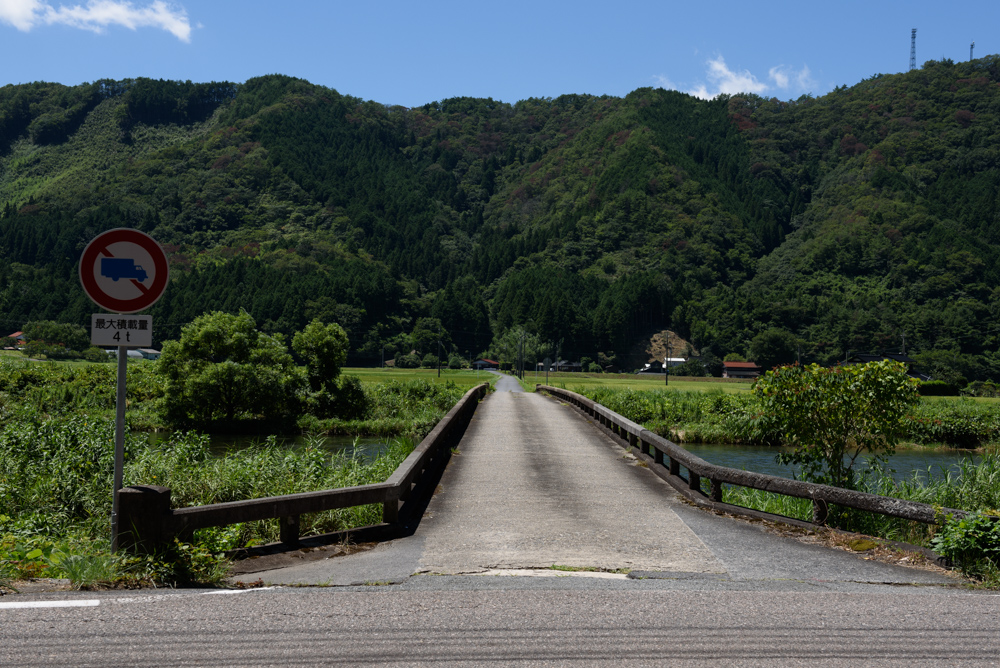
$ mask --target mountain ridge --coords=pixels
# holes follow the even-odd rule
[[[892,349],[903,336],[931,370],[970,380],[1000,376],[997,329],[989,323],[999,308],[1000,207],[1000,57],[990,56],[967,63],[930,61],[914,73],[880,75],[821,97],[786,102],[739,94],[703,101],[672,90],[641,88],[622,98],[578,95],[504,103],[488,99],[456,98],[409,109],[360,100],[292,77],[270,75],[239,84],[134,80],[67,87],[44,83],[0,87],[0,255],[0,312],[10,328],[39,317],[84,323],[90,308],[72,281],[81,244],[105,228],[130,225],[152,234],[169,250],[175,280],[154,311],[166,339],[203,310],[245,308],[268,330],[290,333],[314,316],[346,322],[356,358],[411,349],[419,330],[437,326],[453,351],[486,352],[515,327],[578,357],[627,351],[643,331],[671,328],[710,355],[753,354],[765,338],[803,349],[804,358],[829,363],[854,350]]]

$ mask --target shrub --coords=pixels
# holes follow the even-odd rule
[[[918,389],[921,396],[959,396],[959,389],[954,385],[941,380],[932,380],[930,381],[923,381],[919,382]]]
[[[990,564],[994,568],[1000,566],[1000,517],[996,513],[976,512],[959,519],[949,517],[931,542],[934,550],[962,567],[967,574],[978,575],[988,569]]]
[[[886,360],[872,363],[826,368],[814,364],[806,367],[797,365],[780,367],[768,372],[755,383],[752,392],[757,402],[762,423],[777,420],[786,441],[794,447],[794,451],[778,455],[779,462],[801,465],[804,479],[846,488],[854,488],[853,464],[861,453],[869,452],[868,463],[876,465],[894,451],[895,444],[905,432],[907,412],[918,400],[915,384],[902,363]]]

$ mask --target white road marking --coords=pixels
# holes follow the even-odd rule
[[[263,587],[244,589],[235,589],[231,590],[227,589],[223,590],[215,590],[203,593],[200,595],[227,595],[242,594],[255,591],[263,591],[275,589],[278,587],[270,586],[272,587]]]
[[[0,601],[0,609],[37,608],[87,607],[94,607],[99,605],[101,601],[94,599],[88,600],[71,600],[37,601],[13,602],[6,603]]]

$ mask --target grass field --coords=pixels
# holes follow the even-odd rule
[[[402,382],[414,380],[426,380],[430,382],[454,382],[457,386],[471,387],[484,382],[495,383],[498,376],[492,373],[467,370],[454,370],[442,369],[440,379],[436,369],[352,368],[344,368],[342,373],[357,377],[364,383],[370,384],[396,380]],[[664,387],[664,377],[654,375],[616,374],[554,373],[550,371],[547,384],[575,391],[596,387],[627,388],[642,390],[660,389]],[[683,391],[702,391],[721,390],[728,393],[747,392],[751,386],[750,381],[710,378],[671,377],[669,388]],[[526,372],[522,384],[526,389],[533,390],[536,384],[545,384],[545,374]]]
[[[30,362],[36,364],[41,364],[76,367],[89,365],[94,363],[81,359],[59,360],[55,360],[32,358],[29,360],[21,351],[2,350],[0,353],[0,359],[5,359],[13,361]],[[115,358],[110,358],[113,362]]]
[[[702,391],[721,390],[728,393],[748,392],[751,387],[751,381],[731,379],[713,378],[670,377],[669,385],[665,385],[663,377],[656,375],[618,374],[550,373],[547,377],[549,385],[575,391],[598,387],[621,389],[649,390],[669,388],[682,391]],[[532,384],[545,384],[545,374],[539,374],[536,382],[534,374],[525,373],[525,382]]]
[[[401,382],[423,380],[433,383],[441,383],[452,382],[457,386],[471,388],[484,382],[495,383],[497,375],[483,371],[442,369],[439,378],[437,369],[410,369],[345,367],[341,370],[343,375],[358,377],[362,383],[369,384],[381,383],[395,380]]]

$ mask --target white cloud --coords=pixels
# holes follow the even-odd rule
[[[786,90],[794,90],[801,93],[810,91],[815,85],[808,66],[804,66],[801,70],[796,71],[786,66],[783,65],[774,67],[769,70],[769,77],[779,89]]]
[[[769,76],[775,83],[778,88],[787,89],[790,83],[788,74],[785,67],[772,67],[769,71]]]
[[[688,86],[684,92],[703,99],[710,99],[722,94],[752,93],[762,95],[775,88],[782,91],[802,93],[810,91],[816,85],[807,66],[797,71],[783,65],[772,67],[768,73],[768,83],[760,80],[747,70],[731,70],[721,55],[706,61],[706,75],[707,81]],[[660,87],[667,89],[683,90],[664,75],[654,77]]]
[[[677,88],[672,81],[668,78],[662,75],[654,76],[654,79],[659,87],[668,90],[677,90]]]
[[[28,32],[37,20],[38,16],[45,10],[40,0],[0,0],[0,22],[7,23],[22,31]]]
[[[0,0],[0,23],[7,23],[26,33],[36,26],[58,24],[101,33],[110,26],[120,26],[133,30],[150,27],[166,30],[182,41],[190,43],[191,27],[186,11],[181,7],[172,6],[161,0],[156,0],[145,7],[138,7],[126,0],[89,0],[86,5],[54,6],[40,0]]]
[[[738,71],[730,70],[721,56],[707,62],[708,68],[707,77],[715,92],[709,93],[708,86],[701,84],[688,93],[705,99],[722,94],[734,94],[744,92],[761,94],[770,89],[768,85],[758,80],[748,70]]]

